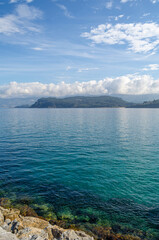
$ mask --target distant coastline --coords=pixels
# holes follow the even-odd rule
[[[122,98],[109,96],[74,96],[76,97],[57,98],[53,97],[45,98],[41,98],[36,101],[32,104],[31,105],[25,104],[18,106],[15,107],[17,108],[159,108],[159,99],[157,100],[150,101],[146,101],[142,103],[134,103],[126,101],[125,102]]]

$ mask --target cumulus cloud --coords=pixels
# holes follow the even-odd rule
[[[2,17],[0,17],[0,33],[7,35],[14,33],[23,33],[26,31],[39,31],[39,29],[34,25],[32,21],[41,17],[42,16],[42,12],[36,8],[34,7],[29,6],[25,4],[21,4],[17,6],[14,13],[13,14],[9,14]]]
[[[116,44],[121,45],[128,44],[128,49],[134,51],[132,52],[141,53],[145,53],[153,51],[155,51],[159,44],[159,24],[155,23],[151,22],[153,23],[135,23],[123,24],[125,23],[113,25],[111,24],[102,24],[100,25],[96,28],[92,28],[90,32],[86,32],[82,34],[82,37],[84,37],[91,40],[95,43],[98,44],[102,43],[111,45],[115,45]]]
[[[78,95],[91,95],[114,94],[137,94],[135,95],[142,94],[154,94],[159,93],[159,79],[155,80],[149,75],[125,75],[127,76],[122,76],[114,78],[106,78],[103,80],[98,81],[80,82],[68,83],[62,82],[58,84],[51,83],[49,84],[45,84],[37,82],[29,83],[22,83],[12,82],[6,85],[0,86],[0,97],[2,98],[25,97],[29,97],[33,96],[40,97],[47,97],[49,96],[60,97]]]
[[[159,64],[150,64],[146,67],[142,69],[145,71],[154,71],[159,70]]]

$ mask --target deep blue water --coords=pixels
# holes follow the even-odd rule
[[[153,234],[146,239],[158,239],[157,235],[159,227],[159,109],[124,109],[119,109],[0,109],[0,194],[13,200],[28,197],[33,200],[32,205],[34,209],[40,209],[41,205],[41,214],[46,215],[53,211],[58,218],[67,218],[71,220],[87,224],[109,225],[120,224],[123,228],[129,226],[130,229],[140,229]]]

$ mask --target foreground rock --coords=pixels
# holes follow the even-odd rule
[[[20,215],[20,211],[16,209],[5,209],[1,207],[0,208],[0,240],[93,240],[94,238],[81,231],[76,231],[68,229],[69,230],[65,229],[59,227],[55,225],[52,225],[48,222],[42,219],[34,217],[24,217]]]
[[[4,230],[4,229],[0,227],[0,240],[18,240],[18,238],[13,234]]]

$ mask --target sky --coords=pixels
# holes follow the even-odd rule
[[[0,0],[0,98],[29,97],[47,97],[49,96],[58,97],[79,95],[128,94],[159,94],[159,0]]]

